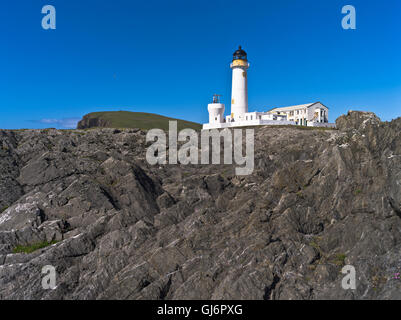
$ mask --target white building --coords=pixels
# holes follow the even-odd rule
[[[295,125],[329,127],[335,127],[334,123],[328,123],[328,108],[319,102],[295,106],[274,108],[266,112],[248,112],[248,102],[247,71],[250,65],[248,61],[246,52],[240,48],[233,53],[233,60],[230,66],[232,70],[232,86],[231,109],[231,115],[224,117],[225,106],[220,101],[220,95],[214,95],[212,102],[208,105],[209,119],[209,123],[203,125],[203,129],[209,129],[246,126],[269,125]]]
[[[335,123],[329,123],[328,118],[328,113],[329,109],[324,105],[320,102],[305,104],[286,107],[281,107],[275,108],[267,112],[270,114],[281,116],[286,116],[287,120],[295,123],[295,125],[311,126],[328,127],[335,127]]]

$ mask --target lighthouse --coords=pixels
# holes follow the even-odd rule
[[[215,94],[211,103],[208,104],[209,119],[209,123],[203,124],[203,130],[220,129],[225,128],[270,125],[299,125],[311,127],[324,127],[335,128],[335,123],[328,123],[328,108],[320,102],[310,103],[306,104],[272,108],[268,111],[261,112],[255,111],[248,112],[248,99],[247,72],[249,65],[247,58],[247,53],[240,47],[234,52],[232,61],[230,65],[232,72],[231,112],[231,114],[224,116],[225,106],[220,101],[220,95]]]
[[[209,119],[209,123],[212,124],[219,124],[224,122],[224,114],[225,106],[220,101],[220,96],[222,95],[214,94],[213,97],[212,103],[208,104]]]
[[[247,76],[247,72],[249,65],[246,52],[239,46],[238,50],[234,51],[232,63],[231,62],[230,66],[232,70],[232,82],[231,117],[231,122],[236,122],[243,121],[246,113],[248,112],[248,99]]]

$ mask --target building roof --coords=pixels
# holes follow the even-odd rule
[[[310,103],[306,104],[298,105],[284,107],[280,107],[274,108],[270,110],[269,111],[269,112],[276,111],[287,111],[299,109],[306,108],[308,108],[316,104],[320,103],[321,102],[313,102],[315,103]],[[326,106],[321,103],[323,106],[327,108]]]

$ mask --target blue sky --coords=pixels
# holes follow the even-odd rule
[[[249,110],[265,111],[273,107],[320,101],[330,108],[330,122],[348,110],[364,110],[376,112],[384,121],[401,116],[401,0],[309,0],[251,1],[135,0],[35,0],[13,1],[8,0],[1,3],[0,18],[0,128],[70,128],[86,113],[105,110],[124,110],[150,112],[200,122],[208,122],[207,106],[213,93],[221,93],[228,113],[230,106],[231,72],[229,65],[233,53],[240,44],[247,52],[251,67],[249,71]],[[45,30],[41,28],[42,7],[48,4],[55,6],[57,14],[57,30]],[[356,8],[357,30],[343,30],[341,8],[349,3]]]

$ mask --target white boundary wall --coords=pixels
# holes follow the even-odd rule
[[[258,120],[235,122],[230,122],[211,124],[203,124],[203,130],[214,129],[224,128],[239,127],[251,126],[266,125],[296,125],[294,121],[288,121],[280,120],[282,121],[272,120],[264,120],[256,119]]]

